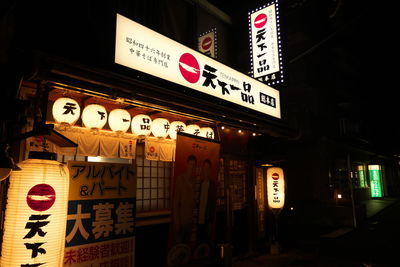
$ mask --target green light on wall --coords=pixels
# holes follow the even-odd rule
[[[362,189],[363,188],[367,187],[366,178],[366,174],[365,167],[364,165],[360,165],[358,166],[357,167],[358,171],[359,185]]]
[[[368,166],[370,181],[370,187],[371,197],[374,198],[378,198],[383,197],[382,182],[382,177],[380,165],[370,165]]]

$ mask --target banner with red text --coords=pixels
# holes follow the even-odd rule
[[[68,165],[70,176],[70,185],[68,207],[67,226],[65,248],[64,265],[69,267],[104,266],[129,267],[134,266],[136,199],[136,171],[133,165],[125,164],[69,161]]]

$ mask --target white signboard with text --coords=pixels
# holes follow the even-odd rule
[[[143,26],[121,15],[117,14],[115,53],[115,62],[119,64],[184,86],[242,106],[277,118],[281,118],[280,101],[279,91],[250,77],[224,65],[208,57]]]
[[[266,83],[269,85],[283,82],[282,59],[282,54],[279,27],[279,17],[277,0],[273,2],[273,3],[250,13],[249,18],[250,35],[251,39],[250,42],[251,51],[252,73],[254,78]]]
[[[217,38],[216,37],[216,29],[213,29],[199,36],[198,41],[198,50],[203,53],[213,58],[217,58],[216,51],[217,50],[216,43]]]

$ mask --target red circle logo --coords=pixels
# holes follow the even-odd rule
[[[208,37],[204,38],[201,45],[203,50],[207,50],[211,47],[212,41],[211,37]]]
[[[179,68],[182,75],[185,79],[187,81],[191,83],[195,83],[199,80],[200,76],[200,67],[195,57],[189,53],[185,53],[180,57],[179,62]]]
[[[26,200],[28,205],[32,210],[39,211],[45,211],[51,208],[54,203],[56,198],[56,194],[54,188],[47,184],[37,184],[30,189],[27,195]]]
[[[152,145],[149,149],[151,153],[154,153],[155,151],[155,149]]]
[[[273,181],[274,180],[278,180],[279,178],[279,174],[277,173],[273,173],[272,176]]]
[[[254,21],[254,25],[256,28],[260,28],[264,27],[267,22],[267,15],[263,13],[260,14],[256,17]]]

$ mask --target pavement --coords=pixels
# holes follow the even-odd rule
[[[396,255],[397,246],[400,252],[400,242],[394,241],[400,238],[400,230],[397,230],[397,222],[400,222],[400,199],[396,198],[387,198],[380,200],[369,200],[365,202],[367,219],[355,229],[351,227],[342,227],[326,233],[318,235],[312,235],[306,240],[299,240],[293,245],[282,247],[278,253],[276,253],[276,246],[265,248],[263,253],[240,258],[234,258],[232,265],[226,265],[224,266],[243,267],[263,266],[274,267],[307,266],[336,267],[358,266],[363,267],[391,267],[400,266],[400,258],[398,263],[394,264],[389,261],[393,256],[386,257],[389,251]],[[389,239],[393,239],[393,245],[385,241]],[[382,256],[388,258],[381,260]]]

